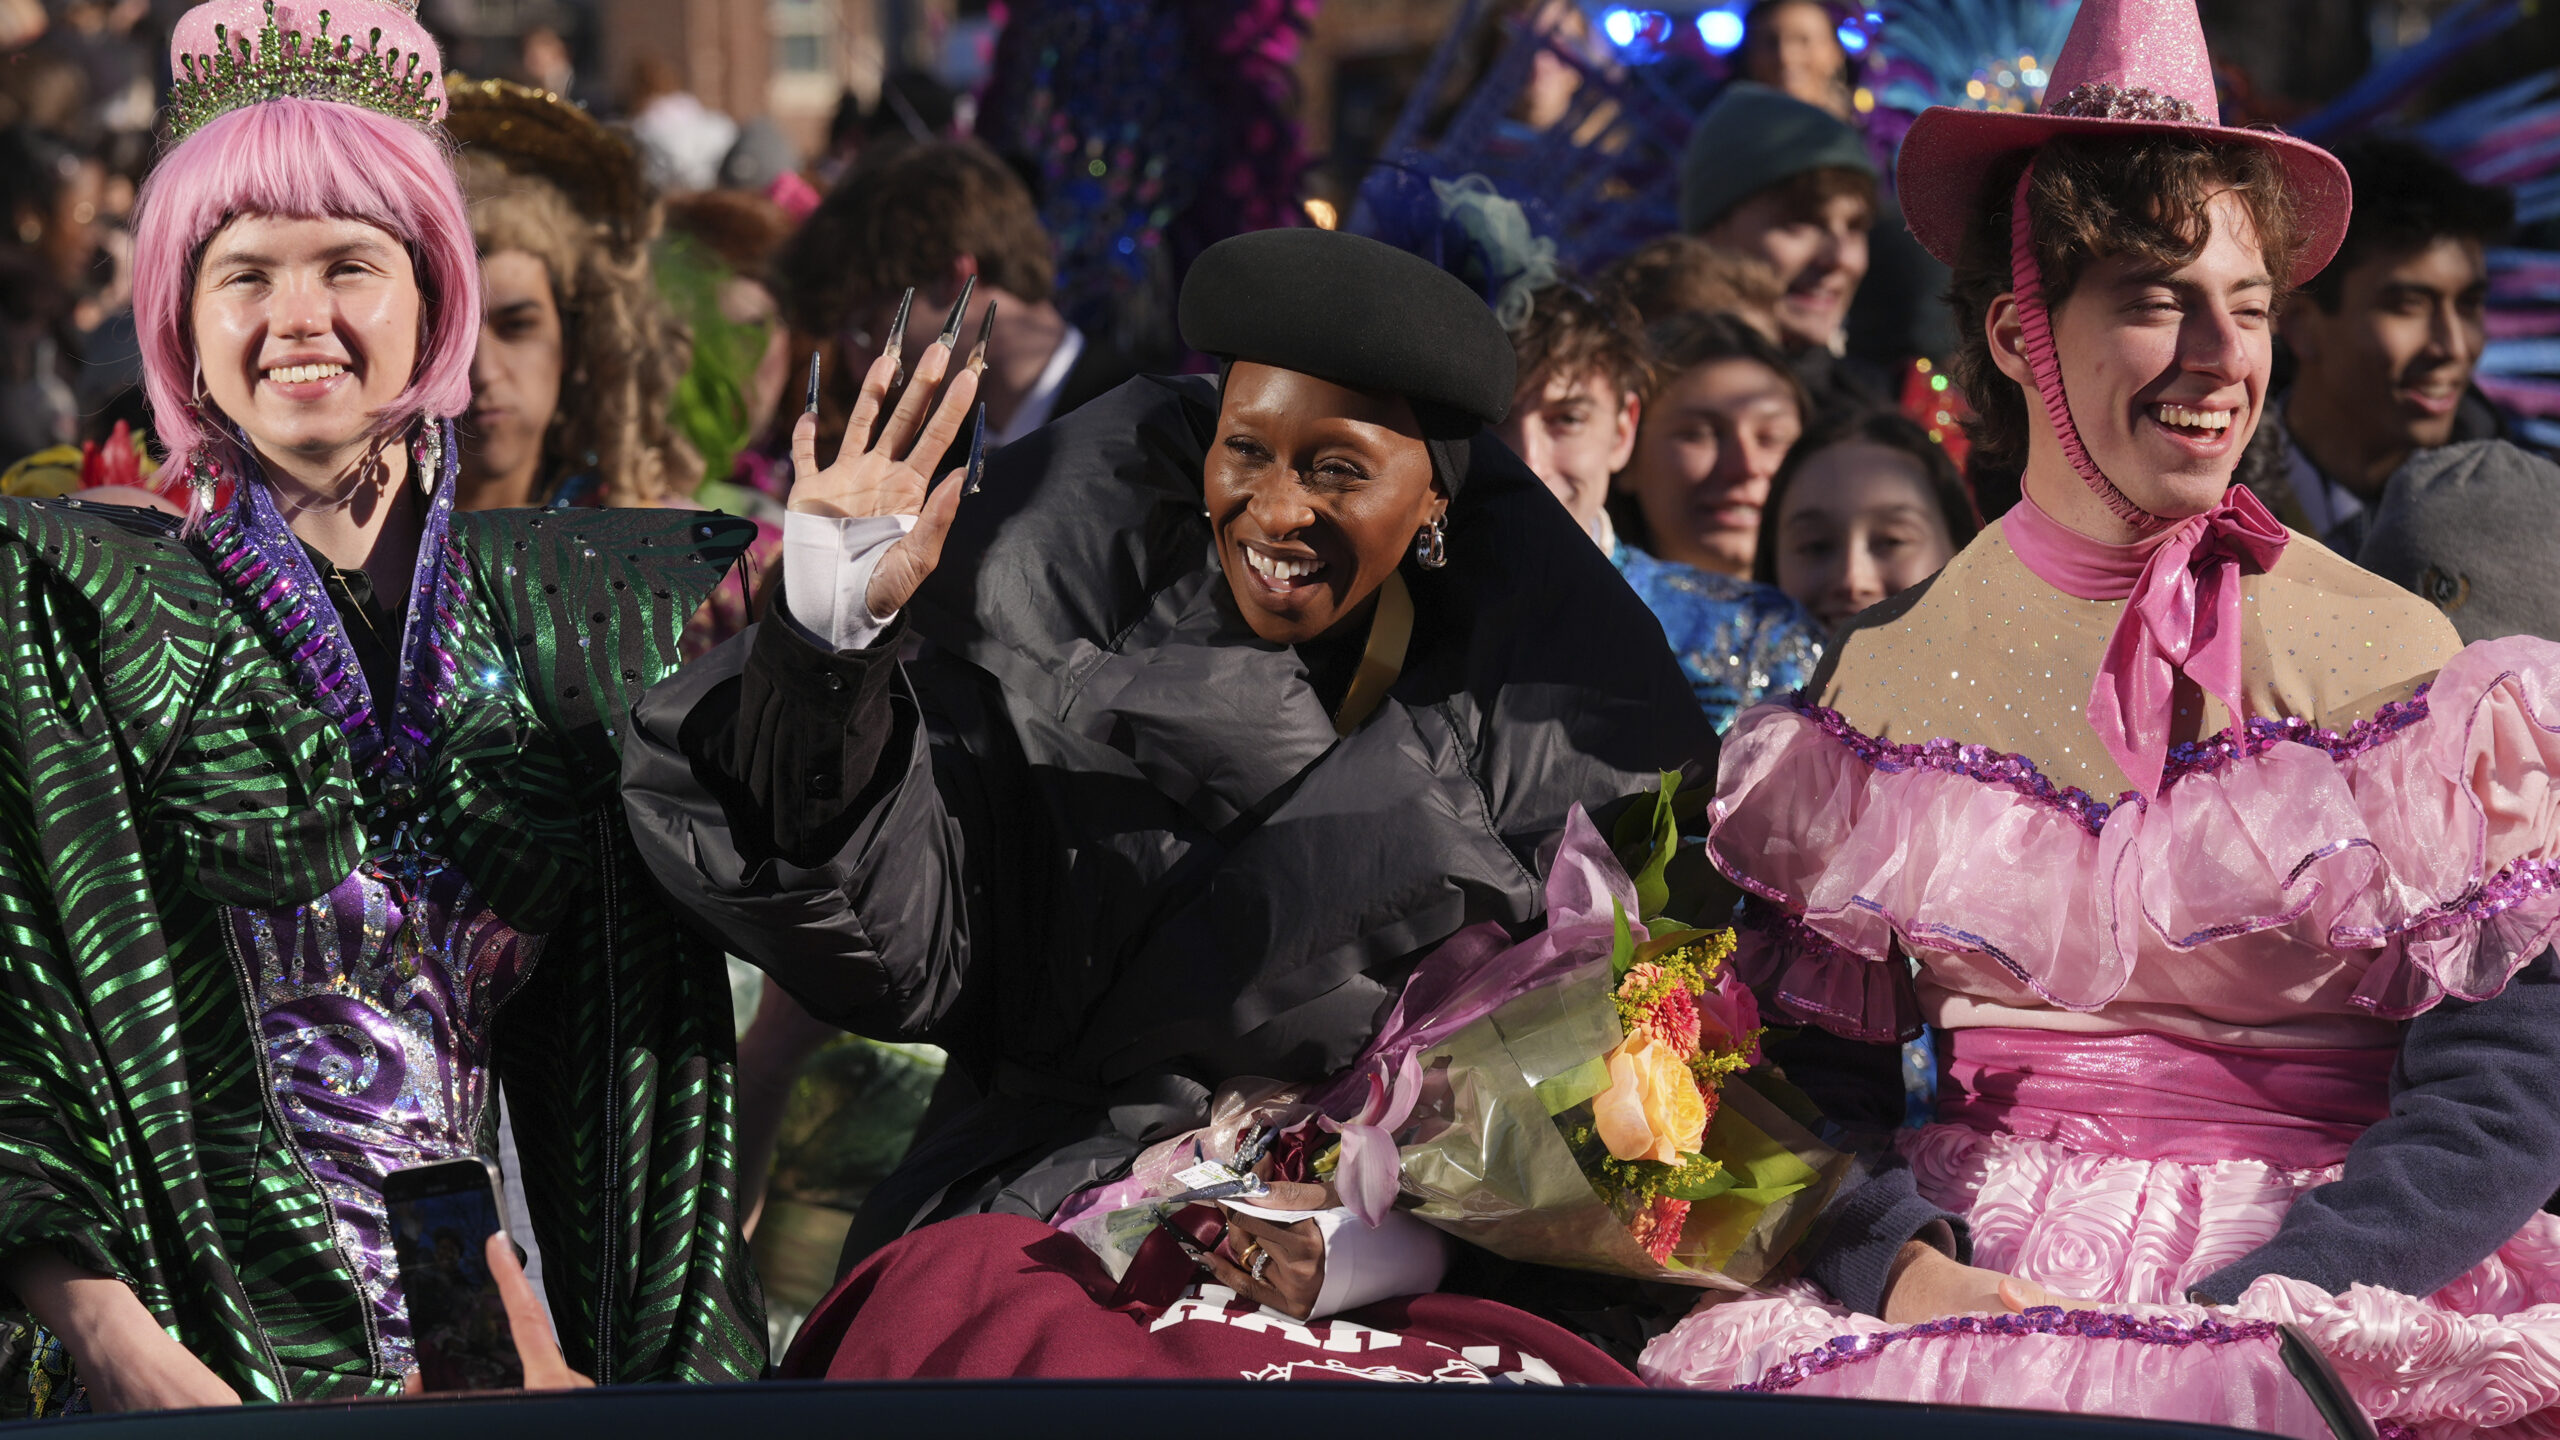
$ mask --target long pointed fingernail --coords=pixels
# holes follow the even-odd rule
[[[805,413],[813,415],[817,412],[821,372],[821,353],[813,350],[810,358],[807,384]]]
[[[893,369],[902,373],[903,367],[899,364],[915,291],[911,285],[904,292],[890,330],[883,355],[893,363]]]
[[[985,359],[999,303],[992,299],[985,311],[980,330],[971,354],[966,363],[966,368],[973,374],[982,372],[985,366]]]
[[[957,336],[975,287],[977,277],[973,274],[966,279],[962,292],[946,318],[946,322],[936,341],[947,349],[956,349]]]

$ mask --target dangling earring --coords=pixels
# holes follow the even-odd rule
[[[211,514],[217,477],[216,470],[201,449],[189,457],[188,482],[192,495],[191,516],[198,517]]]
[[[1413,548],[1414,559],[1422,568],[1430,570],[1441,569],[1446,563],[1445,536],[1445,522],[1443,517],[1436,516],[1417,534]]]
[[[412,463],[418,472],[417,481],[423,497],[432,497],[440,480],[444,449],[441,424],[422,416],[420,442],[413,450]]]

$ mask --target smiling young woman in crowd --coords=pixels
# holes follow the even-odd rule
[[[1700,704],[1719,731],[1762,697],[1790,693],[1808,681],[1822,654],[1822,632],[1804,610],[1775,588],[1751,580],[1763,508],[1772,478],[1806,423],[1806,394],[1772,344],[1735,315],[1678,315],[1650,331],[1654,384],[1644,400],[1630,459],[1614,478],[1599,537],[1612,562],[1655,615]]]
[[[2023,466],[2025,498],[1931,578],[1857,617],[1804,697],[1748,713],[1727,740],[1709,856],[1751,895],[1742,963],[1779,1014],[1879,1047],[1931,1025],[1944,1044],[1936,1123],[1898,1137],[1924,1195],[1967,1221],[1970,1262],[1914,1245],[1889,1280],[1881,1319],[1852,1315],[1812,1283],[1697,1311],[1647,1351],[1645,1373],[1663,1383],[2183,1418],[2312,1437],[2332,1430],[2284,1355],[2288,1330],[2329,1359],[2369,1416],[2421,1435],[2546,1424],[2560,1408],[2560,1326],[2542,1300],[2560,1291],[2560,1218],[2539,1211],[2560,1183],[2560,988],[2549,943],[2559,924],[2560,651],[2529,637],[2463,645],[2432,605],[2288,532],[2231,476],[2265,404],[2278,305],[2338,249],[2351,195],[2334,158],[2282,135],[2213,124],[2214,79],[2191,0],[2086,0],[2039,114],[1929,110],[1902,149],[1902,197],[1919,239],[1955,267],[1962,380],[1994,459]]]
[[[1933,575],[1980,530],[1980,520],[1954,463],[1917,423],[1889,411],[1826,426],[1801,438],[1777,471],[1764,509],[1753,575],[1804,605],[1828,635],[1865,608],[1890,598]]]
[[[1612,515],[1620,538],[1653,557],[1740,579],[1752,574],[1769,486],[1786,455],[1805,430],[1809,408],[1805,392],[1773,345],[1733,315],[1682,315],[1655,327],[1651,337],[1656,378],[1629,461],[1615,479]]]
[[[674,665],[676,629],[744,542],[741,524],[679,514],[456,516],[455,434],[479,325],[479,275],[463,204],[436,123],[443,101],[434,43],[403,9],[343,0],[329,14],[221,0],[179,20],[171,146],[141,196],[135,288],[155,430],[190,483],[190,519],[75,501],[0,501],[0,636],[7,647],[11,826],[0,861],[13,921],[0,941],[0,984],[18,1013],[0,1043],[0,1278],[43,1327],[19,1405],[109,1409],[398,1393],[411,1368],[408,1319],[381,1193],[390,1170],[478,1153],[503,1086],[561,1347],[595,1380],[749,1379],[762,1365],[764,1326],[725,1194],[730,1013],[718,952],[685,934],[637,875],[614,784],[627,699]],[[336,67],[299,60],[323,24],[376,39]],[[504,1238],[492,1237],[491,1267],[519,1284]],[[560,1361],[548,1335],[518,1335],[521,1348]]]

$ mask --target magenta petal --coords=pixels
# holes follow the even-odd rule
[[[1389,1101],[1383,1114],[1375,1122],[1383,1132],[1390,1134],[1402,1128],[1418,1101],[1422,1084],[1422,1077],[1417,1052],[1408,1049],[1401,1055],[1394,1081],[1388,1088]]]
[[[1355,1124],[1341,1128],[1341,1155],[1335,1176],[1335,1184],[1345,1205],[1369,1228],[1377,1228],[1394,1203],[1400,1187],[1400,1151],[1389,1133],[1375,1126]]]
[[[1639,918],[1635,887],[1580,804],[1569,811],[1563,836],[1547,878],[1546,893],[1549,926],[1553,928],[1584,920],[1596,920],[1606,925],[1613,917],[1613,906],[1626,914],[1632,926]]]

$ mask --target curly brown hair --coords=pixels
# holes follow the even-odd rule
[[[1594,291],[1566,280],[1534,291],[1530,316],[1511,330],[1520,385],[1524,390],[1558,374],[1577,376],[1597,372],[1622,395],[1644,395],[1651,383],[1650,354],[1641,321],[1634,309],[1611,293]]]
[[[656,288],[647,247],[656,229],[655,212],[624,242],[577,212],[560,189],[545,179],[512,171],[488,156],[464,152],[459,165],[476,245],[482,255],[520,249],[543,262],[564,329],[562,402],[543,438],[543,477],[552,482],[592,466],[602,480],[605,505],[647,505],[690,490],[701,478],[701,460],[669,426],[670,400],[691,358],[692,338],[668,310]]]
[[[1772,269],[1759,258],[1724,249],[1690,234],[1660,236],[1619,259],[1605,273],[1604,280],[1630,303],[1646,326],[1683,314],[1727,312],[1741,315],[1765,333],[1774,323],[1775,309],[1785,290]]]
[[[911,286],[930,287],[948,278],[959,256],[974,256],[981,281],[1034,305],[1051,299],[1056,277],[1051,244],[1028,189],[1017,175],[989,150],[973,141],[929,141],[900,147],[881,159],[865,161],[838,185],[784,247],[775,265],[774,288],[786,319],[804,335],[833,335],[861,305]]]
[[[2247,208],[2281,300],[2302,238],[2298,212],[2280,165],[2262,146],[2213,142],[2196,136],[2152,134],[2137,139],[2065,137],[2034,151],[2035,173],[2029,189],[2045,305],[2058,312],[2094,261],[2128,255],[2171,270],[2195,260],[2211,239],[2210,203],[2228,190]],[[2022,469],[2026,462],[2031,417],[2027,391],[1998,368],[1990,349],[1986,320],[1993,301],[2012,290],[2010,222],[2018,178],[2029,157],[2021,154],[1994,166],[1960,254],[1949,295],[1960,341],[1950,371],[1979,417],[1967,423],[1975,465],[1992,470]]]

